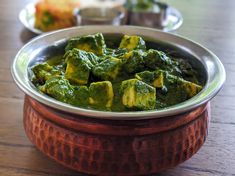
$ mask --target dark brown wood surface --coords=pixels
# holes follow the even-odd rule
[[[235,175],[235,80],[235,0],[229,0],[225,1],[217,0],[182,0],[178,1],[172,0],[168,0],[169,3],[180,10],[184,18],[184,22],[182,26],[176,33],[191,39],[203,45],[215,53],[221,60],[226,68],[227,76],[227,80],[221,92],[212,101],[212,117],[209,131],[209,135],[206,142],[196,155],[184,163],[176,167],[159,174],[159,176],[227,176]],[[29,141],[25,135],[22,122],[23,100],[24,94],[17,88],[12,79],[10,73],[10,69],[11,63],[15,55],[20,48],[35,35],[24,28],[18,20],[18,13],[30,0],[0,0],[0,175],[5,176],[45,176],[54,175],[59,176],[80,175],[77,173],[65,168],[50,160],[38,151]]]

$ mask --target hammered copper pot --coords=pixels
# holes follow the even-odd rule
[[[118,27],[106,26],[86,26],[84,27],[67,29],[41,36],[33,40],[21,49],[17,55],[12,67],[12,71],[13,77],[17,84],[26,94],[24,108],[24,125],[26,133],[31,141],[35,144],[38,149],[51,158],[65,166],[82,173],[94,175],[120,175],[124,176],[145,175],[154,174],[158,172],[177,165],[188,159],[197,152],[204,142],[207,136],[210,117],[210,111],[209,100],[214,97],[221,87],[225,80],[225,74],[224,67],[216,56],[208,50],[197,44],[181,37],[151,29],[125,26]],[[54,55],[59,52],[65,46],[67,38],[74,36],[78,36],[97,33],[101,32],[112,38],[118,38],[121,34],[138,35],[144,37],[148,45],[157,48],[161,46],[166,49],[174,50],[182,54],[182,56],[187,57],[192,65],[200,71],[200,78],[204,81],[205,85],[202,91],[197,95],[189,100],[174,106],[164,109],[151,111],[131,112],[106,112],[79,108],[66,104],[60,102],[39,93],[30,81],[30,72],[28,68],[37,61],[43,59],[49,55]]]
[[[36,145],[38,149],[51,158],[64,165],[80,172],[98,175],[144,175],[152,173],[156,173],[167,168],[175,166],[191,157],[202,145],[206,139],[209,120],[209,105],[204,105],[199,107],[192,111],[183,114],[162,118],[144,120],[128,121],[117,121],[88,118],[84,116],[69,114],[59,111],[41,104],[26,95],[24,109],[24,126],[29,139]]]

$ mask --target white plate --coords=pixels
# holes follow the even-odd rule
[[[35,7],[35,3],[31,3],[27,5],[22,9],[19,14],[19,19],[21,22],[27,29],[36,34],[39,34],[46,33],[34,27],[35,19],[35,11],[36,11]],[[167,32],[173,31],[177,29],[182,25],[183,21],[183,20],[182,16],[178,10],[172,7],[169,7],[169,9],[167,19],[164,25],[160,30]]]
[[[26,4],[25,8],[22,9],[19,14],[19,19],[24,26],[29,30],[36,34],[40,34],[44,33],[44,32],[40,30],[35,28],[34,26],[35,22],[35,11],[36,11],[35,7],[35,3],[31,3],[27,5]]]

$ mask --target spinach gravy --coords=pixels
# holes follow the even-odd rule
[[[115,48],[108,46],[102,34],[97,32],[97,34],[71,38],[65,48],[65,54],[51,58],[46,61],[35,64],[31,68],[33,74],[32,79],[33,84],[37,87],[40,92],[49,96],[59,101],[79,107],[98,110],[119,112],[128,111],[138,111],[159,109],[168,107],[182,102],[196,95],[203,88],[197,77],[197,71],[191,66],[189,62],[184,59],[173,57],[159,50],[147,48],[144,40],[139,36],[132,36],[124,35],[121,40],[119,47]]]

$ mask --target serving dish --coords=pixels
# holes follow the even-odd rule
[[[199,150],[206,139],[210,117],[209,101],[216,95],[221,88],[225,80],[225,71],[223,65],[215,55],[200,45],[179,36],[174,35],[147,28],[128,26],[86,26],[62,30],[37,37],[24,46],[18,53],[12,65],[12,74],[16,84],[26,93],[24,108],[24,127],[29,138],[36,146],[42,152],[59,163],[83,173],[99,175],[142,175],[153,174],[165,169],[172,167],[186,160]],[[67,39],[76,36],[80,36],[97,33],[102,32],[105,36],[117,39],[124,34],[142,36],[148,43],[156,48],[160,47],[166,50],[169,49],[189,59],[190,63],[201,72],[201,79],[204,79],[206,84],[201,92],[194,97],[184,102],[168,108],[159,110],[136,112],[107,112],[84,109],[62,103],[39,93],[30,81],[28,69],[33,63],[44,59],[49,55],[54,55],[59,52],[65,45]]]

